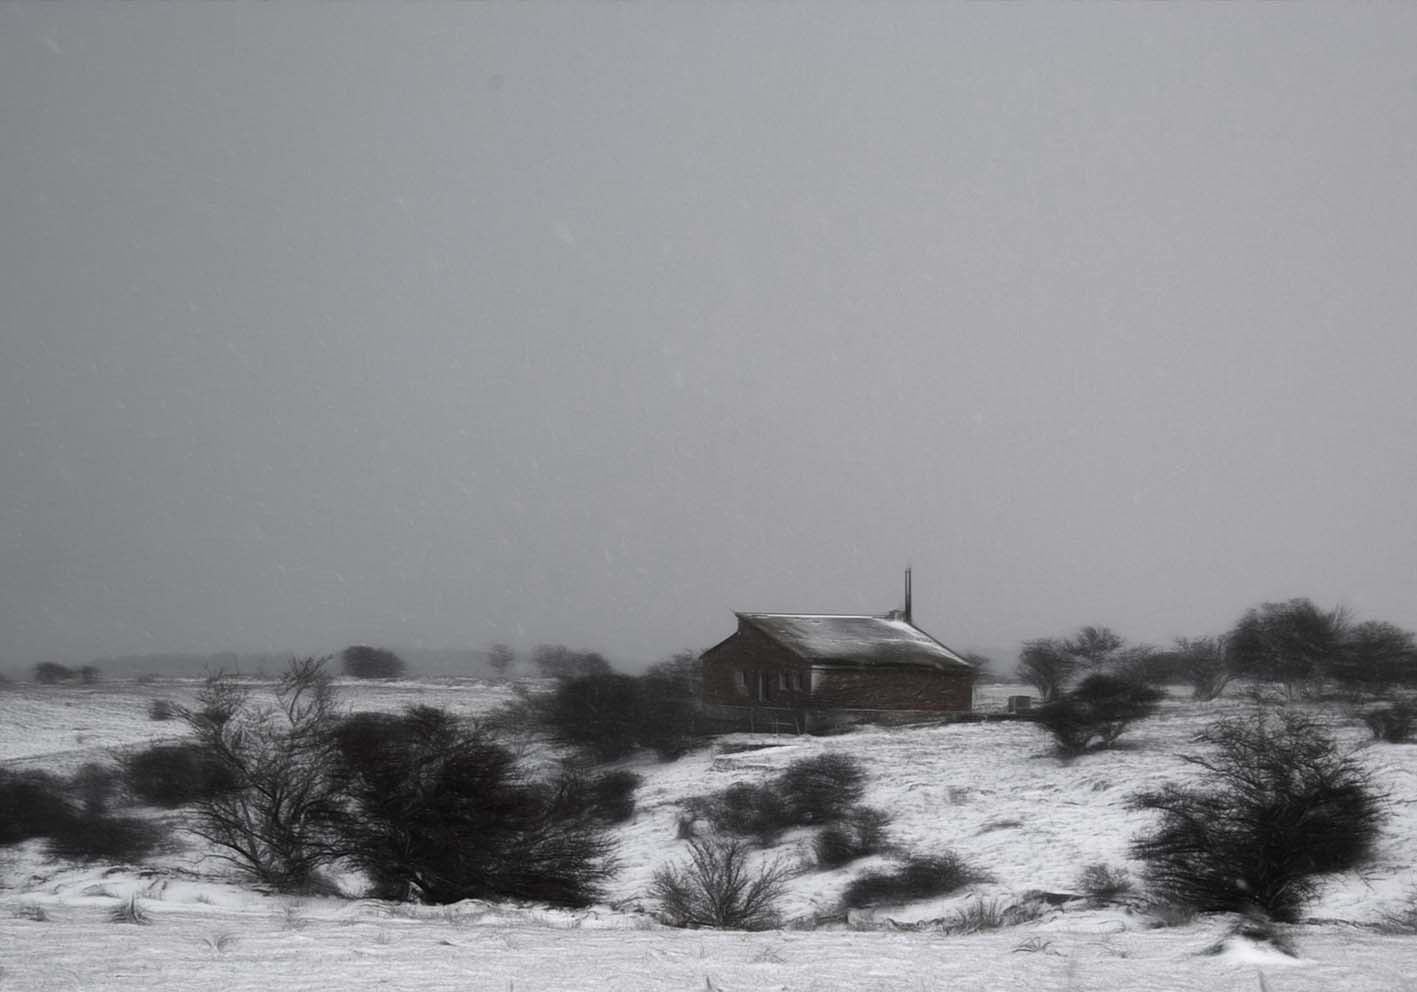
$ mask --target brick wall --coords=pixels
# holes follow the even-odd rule
[[[803,704],[807,694],[788,690],[784,692],[777,683],[777,676],[782,673],[797,674],[804,686],[810,684],[810,665],[755,629],[741,623],[738,632],[703,655],[704,702],[712,704],[745,705],[758,702],[755,688],[759,674],[769,677],[769,700],[761,705],[790,707]],[[739,689],[736,684],[736,672],[745,672],[746,689]]]
[[[836,670],[818,673],[812,704],[825,708],[939,711],[968,711],[971,707],[974,673],[915,668],[874,668],[859,670]]]

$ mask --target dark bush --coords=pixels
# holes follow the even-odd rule
[[[741,839],[723,840],[691,840],[688,865],[662,867],[654,875],[649,894],[659,904],[659,916],[663,922],[675,927],[732,929],[758,931],[776,928],[781,920],[775,906],[793,872],[781,861],[764,862],[754,869],[752,850]]]
[[[590,784],[592,816],[607,823],[619,823],[632,819],[636,805],[635,792],[642,781],[642,776],[626,770],[616,770],[601,774],[593,778]]]
[[[1262,912],[1281,922],[1293,922],[1316,890],[1316,875],[1358,867],[1370,856],[1384,813],[1383,797],[1376,792],[1365,769],[1313,718],[1286,708],[1276,713],[1259,707],[1252,716],[1218,721],[1195,739],[1211,748],[1209,755],[1183,757],[1204,772],[1201,784],[1185,787],[1172,784],[1134,796],[1131,808],[1159,813],[1158,825],[1132,842],[1132,856],[1147,863],[1146,879],[1159,895],[1206,912]]]
[[[406,671],[406,663],[395,653],[386,649],[364,645],[353,645],[344,649],[340,656],[343,670],[349,676],[362,679],[392,679],[400,676]]]
[[[1353,626],[1346,631],[1341,652],[1329,662],[1327,674],[1351,695],[1384,695],[1396,686],[1411,686],[1417,679],[1417,641],[1412,633],[1387,622],[1367,621]]]
[[[1096,902],[1107,902],[1130,892],[1133,887],[1132,879],[1124,868],[1111,866],[1104,863],[1094,863],[1084,867],[1078,876],[1077,887],[1081,892]]]
[[[574,651],[562,645],[540,645],[533,650],[532,661],[543,676],[561,679],[582,677],[590,675],[607,675],[613,671],[612,667],[604,657],[597,652]]]
[[[123,783],[123,774],[112,766],[95,763],[86,763],[75,772],[69,783],[69,792],[79,803],[84,813],[90,816],[99,816],[107,813],[110,804],[119,791]]]
[[[513,753],[441,710],[418,706],[399,717],[362,717],[344,724],[338,736],[342,767],[338,777],[354,808],[342,825],[342,839],[353,861],[367,872],[379,894],[389,897],[414,896],[428,903],[449,903],[469,898],[534,900],[563,905],[584,905],[594,900],[613,870],[613,845],[594,810],[599,806],[594,781],[569,771],[547,781],[530,778],[519,766]],[[607,795],[623,799],[624,778],[605,786]]]
[[[151,721],[167,721],[173,719],[177,714],[176,709],[171,701],[166,699],[153,699],[148,703],[147,714]]]
[[[640,746],[640,733],[642,726],[641,699],[636,678],[624,674],[606,673],[563,679],[544,703],[543,716],[551,735],[558,743],[584,751],[600,760],[615,760],[632,752]]]
[[[1092,748],[1107,747],[1114,743],[1132,722],[1154,715],[1164,694],[1159,690],[1132,680],[1102,673],[1087,676],[1075,689],[1035,710],[1035,721],[1053,736],[1058,750],[1065,755],[1079,755]]]
[[[824,868],[836,868],[861,858],[879,853],[885,845],[885,830],[889,818],[881,811],[868,807],[857,807],[849,811],[841,823],[829,825],[819,832],[814,842],[814,851],[817,863]]]
[[[505,679],[516,662],[516,653],[510,646],[503,643],[496,643],[491,646],[487,653],[487,663],[497,677]]]
[[[1193,698],[1199,701],[1209,701],[1220,696],[1233,677],[1227,639],[1223,637],[1202,637],[1193,639],[1181,638],[1176,640],[1174,650],[1168,654],[1173,662],[1175,673],[1182,681],[1191,686]]]
[[[827,737],[838,736],[853,733],[858,729],[858,724],[849,716],[831,711],[814,711],[809,714],[806,729],[808,734],[817,737]]]
[[[803,825],[830,823],[841,819],[863,796],[865,784],[865,772],[859,761],[848,755],[837,753],[826,753],[793,761],[777,778],[776,787],[786,802],[793,823]]]
[[[65,782],[54,776],[40,771],[13,773],[0,770],[0,846],[12,844],[36,837],[51,836],[66,825],[75,813],[66,796]]]
[[[1417,716],[1417,705],[1405,700],[1401,700],[1386,706],[1371,710],[1363,714],[1364,721],[1375,739],[1393,743],[1405,742],[1411,738]]]
[[[691,748],[696,734],[696,700],[684,692],[686,682],[656,673],[639,678],[611,672],[562,678],[550,695],[538,704],[537,714],[555,741],[602,761],[613,761],[642,748],[654,749],[664,760],[672,760]]]
[[[73,815],[49,836],[46,853],[51,857],[68,860],[113,862],[139,864],[161,846],[165,838],[165,831],[159,823],[146,819],[85,814]]]
[[[952,851],[936,857],[913,857],[894,870],[867,872],[853,880],[843,893],[842,902],[846,908],[855,908],[898,904],[947,895],[965,886],[989,880],[989,876],[969,864]]]
[[[641,746],[653,749],[662,760],[671,761],[693,749],[700,733],[698,703],[702,686],[701,667],[696,656],[680,655],[654,667],[637,681],[640,700],[638,715],[638,736]]]
[[[122,762],[124,779],[132,796],[143,802],[165,807],[176,807],[231,792],[240,784],[233,769],[198,744],[191,743],[156,745],[125,757]]]
[[[1237,675],[1283,684],[1292,698],[1309,686],[1323,679],[1343,655],[1353,624],[1350,615],[1342,608],[1323,610],[1307,599],[1300,598],[1281,603],[1265,603],[1246,612],[1227,636],[1228,654],[1232,669]]]
[[[782,773],[763,784],[738,783],[710,796],[697,799],[688,804],[691,811],[708,819],[717,830],[729,834],[754,837],[765,846],[775,843],[781,833],[791,828],[827,824],[841,820],[864,793],[865,773],[857,760],[847,755],[824,754],[793,761]]]
[[[708,798],[704,813],[717,830],[739,836],[752,836],[765,847],[775,843],[782,832],[799,825],[784,797],[770,784],[737,783]]]
[[[162,842],[165,833],[160,825],[142,820],[109,816],[105,811],[116,789],[116,773],[102,765],[90,764],[81,767],[69,783],[43,772],[0,773],[0,846],[38,837],[47,838],[46,852],[52,857],[73,860],[98,860],[138,863]]]
[[[44,662],[35,665],[33,669],[33,678],[36,683],[49,685],[70,682],[78,679],[78,672],[64,665],[54,662]]]
[[[571,817],[608,824],[624,822],[632,818],[636,804],[634,793],[642,780],[641,776],[627,770],[614,770],[595,775],[576,763],[567,763],[560,769],[559,778],[566,783],[562,790],[564,815]]]

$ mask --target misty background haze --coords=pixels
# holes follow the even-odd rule
[[[1417,8],[1409,6],[337,6],[9,4],[0,17],[0,666],[161,651],[332,651],[353,641],[431,647],[567,642],[631,665],[721,640],[738,610],[880,612],[900,604],[901,569],[914,565],[916,621],[948,644],[1011,662],[1019,641],[1098,622],[1138,641],[1221,631],[1256,602],[1301,596],[1417,627],[1415,308],[1417,301]]]

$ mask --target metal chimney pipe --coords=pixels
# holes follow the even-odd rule
[[[905,581],[904,618],[907,623],[913,623],[912,616],[912,586],[911,588],[912,577],[911,568],[907,567],[905,571]]]

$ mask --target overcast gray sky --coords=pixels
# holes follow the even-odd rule
[[[330,650],[356,640],[431,646],[565,642],[633,662],[715,642],[733,630],[732,609],[874,613],[899,605],[901,568],[914,564],[916,620],[950,645],[1007,655],[1020,640],[1103,622],[1138,640],[1219,631],[1256,602],[1302,595],[1417,628],[1417,333],[1417,6],[633,5],[69,5],[0,6],[0,662],[173,650]]]

